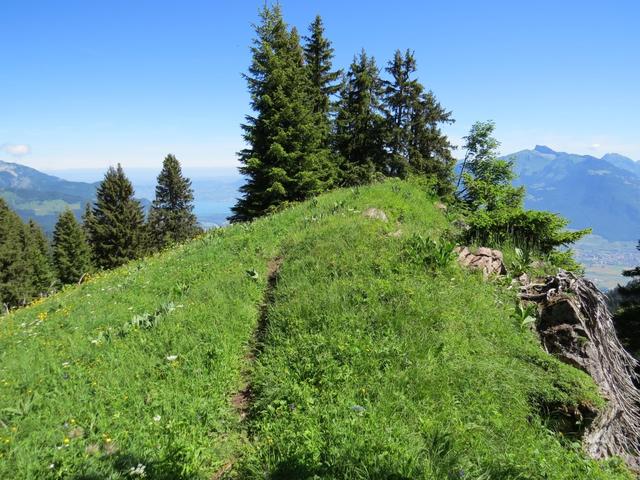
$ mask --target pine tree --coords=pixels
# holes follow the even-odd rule
[[[94,264],[100,268],[114,268],[142,255],[144,246],[144,214],[140,202],[134,198],[133,186],[126,176],[120,164],[116,168],[110,167],[107,172],[97,191],[97,197],[87,224],[93,255]]]
[[[52,265],[50,245],[44,233],[39,225],[31,219],[25,227],[25,233],[24,237],[25,241],[24,247],[27,261],[31,287],[31,298],[33,298],[48,293],[55,283],[55,276]]]
[[[76,283],[87,273],[92,270],[91,261],[91,253],[84,230],[77,221],[73,213],[70,209],[66,209],[60,215],[54,229],[53,236],[53,261],[57,274],[58,278],[62,284]]]
[[[31,295],[30,280],[24,247],[25,241],[25,225],[16,213],[12,211],[4,200],[0,197],[0,306],[3,310],[25,303]]]
[[[345,77],[339,99],[335,131],[335,149],[341,157],[341,174],[340,183],[344,185],[355,185],[370,182],[379,173],[384,173],[386,162],[386,154],[384,149],[383,130],[383,118],[380,112],[380,99],[382,92],[382,85],[374,58],[368,57],[363,49],[359,57],[355,57]]]
[[[298,35],[294,28],[290,32],[283,19],[279,4],[270,9],[266,6],[261,13],[261,24],[256,27],[256,38],[251,49],[253,58],[247,79],[254,116],[249,115],[243,127],[245,140],[249,147],[240,152],[240,172],[247,177],[247,183],[240,188],[242,197],[233,208],[232,221],[245,221],[274,211],[292,201],[299,201],[321,192],[331,185],[335,174],[328,150],[323,147],[323,133],[318,127],[317,115],[308,99],[311,88]]]
[[[181,242],[194,237],[201,230],[193,213],[193,191],[191,187],[191,181],[183,176],[180,164],[174,155],[169,154],[164,160],[162,170],[157,179],[155,198],[149,214],[148,225],[148,231],[153,248],[160,249],[171,243]]]
[[[342,74],[341,70],[332,71],[332,63],[334,55],[334,51],[329,40],[325,38],[323,22],[321,17],[317,15],[314,21],[309,28],[310,36],[305,37],[304,55],[307,69],[311,84],[313,99],[313,108],[314,112],[319,113],[328,121],[328,115],[331,109],[331,97],[340,91],[340,86],[339,80]]]

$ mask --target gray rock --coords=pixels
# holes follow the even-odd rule
[[[380,209],[375,208],[371,207],[372,208],[368,208],[363,212],[363,216],[370,219],[379,220],[384,222],[388,222],[388,218],[385,212]]]

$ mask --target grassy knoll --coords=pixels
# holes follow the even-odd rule
[[[558,433],[550,412],[601,403],[590,378],[543,353],[533,334],[514,317],[513,297],[502,283],[484,283],[480,276],[462,271],[429,238],[440,241],[450,222],[418,185],[390,180],[377,186],[335,192],[252,224],[219,230],[161,255],[123,267],[0,320],[0,479],[31,478],[119,479],[140,477],[141,464],[147,479],[206,479],[233,460],[226,477],[246,478],[601,479],[627,478],[616,462],[599,463],[585,459],[572,437]],[[270,259],[283,258],[265,313],[265,326],[251,367],[248,358],[261,313]],[[247,419],[241,422],[230,400],[243,383],[247,368],[252,394]],[[368,207],[383,208],[390,221],[366,219],[360,213]]]
[[[238,478],[448,479],[622,478],[611,465],[606,467],[584,459],[578,444],[554,431],[548,414],[563,405],[570,407],[599,402],[590,378],[542,353],[535,336],[514,317],[514,301],[502,285],[484,283],[479,275],[470,274],[441,258],[423,237],[439,239],[447,222],[422,193],[405,185],[339,195],[344,202],[312,229],[287,243],[273,302],[269,310],[265,345],[253,374],[255,398],[248,427],[254,443],[240,463]],[[381,206],[390,217],[388,224],[363,218],[357,211],[366,206]]]

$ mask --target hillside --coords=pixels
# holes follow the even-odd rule
[[[593,227],[594,233],[611,241],[636,241],[640,231],[640,164],[626,157],[615,154],[609,154],[599,158],[562,152],[557,152],[546,146],[537,146],[531,150],[525,150],[503,157],[515,160],[515,171],[518,176],[517,183],[526,187],[527,193],[525,204],[527,208],[557,212],[571,221],[570,227],[577,229]]]
[[[45,174],[35,169],[17,164],[0,161],[0,196],[6,200],[11,208],[15,211],[25,220],[31,218],[37,221],[48,232],[52,231],[58,215],[64,208],[69,207],[79,216],[86,203],[94,200],[97,183],[73,182],[50,175]]]
[[[288,478],[415,479],[479,478],[616,479],[631,478],[616,461],[596,462],[585,458],[578,441],[584,425],[572,422],[569,413],[603,404],[589,376],[548,356],[517,314],[508,282],[484,282],[481,275],[466,271],[434,252],[428,239],[439,241],[451,227],[451,218],[433,205],[435,200],[416,184],[392,180],[374,186],[333,192],[261,220],[212,231],[188,244],[95,277],[38,304],[0,318],[0,478],[151,479]],[[390,221],[368,218],[361,213],[371,207],[384,210]]]
[[[32,219],[39,223],[47,233],[51,233],[59,214],[67,207],[72,209],[79,219],[86,204],[94,200],[99,182],[90,183],[78,181],[68,181],[53,175],[46,174],[32,168],[19,164],[0,161],[0,197],[6,200],[10,207],[25,221]],[[146,209],[150,206],[150,202],[142,197],[141,202]]]

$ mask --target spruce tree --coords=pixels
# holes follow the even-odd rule
[[[623,275],[631,280],[625,285],[617,287],[615,291],[618,297],[619,307],[614,316],[614,321],[618,335],[626,348],[638,358],[640,359],[640,266],[636,266],[635,268],[624,270]],[[640,242],[638,242],[637,249],[640,250]]]
[[[324,28],[322,19],[318,14],[309,28],[310,35],[305,37],[304,54],[307,69],[312,89],[313,107],[314,112],[321,114],[323,119],[327,119],[331,109],[331,97],[340,91],[340,86],[339,80],[342,74],[341,70],[332,70],[332,63],[334,55],[334,51],[329,40],[324,35]]]
[[[169,154],[164,160],[162,170],[158,176],[154,200],[148,217],[148,227],[149,239],[153,248],[160,249],[171,243],[181,242],[193,237],[201,230],[193,213],[193,191],[191,187],[191,181],[183,176],[180,164],[174,155]]]
[[[39,225],[31,219],[25,227],[24,246],[27,261],[31,287],[31,297],[34,298],[40,296],[49,292],[55,283],[55,275],[52,264],[50,245],[43,231]]]
[[[251,48],[252,62],[246,78],[251,98],[251,105],[255,114],[247,116],[247,122],[242,126],[245,140],[249,146],[239,154],[241,164],[240,171],[248,180],[240,189],[242,197],[233,208],[232,221],[245,221],[274,211],[292,201],[299,201],[321,192],[331,185],[335,174],[328,149],[323,146],[323,133],[318,127],[317,115],[313,110],[313,102],[309,102],[310,83],[299,38],[295,29],[289,30],[282,17],[281,8],[277,4],[271,8],[265,7],[261,13],[261,24],[256,27],[256,37]]]
[[[392,78],[383,82],[384,86],[385,138],[389,155],[387,173],[392,176],[404,176],[408,173],[409,153],[409,148],[412,138],[411,122],[414,109],[419,100],[422,88],[416,79],[412,77],[416,70],[416,63],[413,53],[407,49],[404,56],[397,49],[394,56],[385,70]]]
[[[428,91],[420,94],[413,107],[410,121],[411,125],[410,141],[408,152],[409,171],[414,174],[429,176],[435,179],[436,192],[442,197],[450,197],[454,192],[453,184],[454,180],[454,170],[456,161],[452,152],[455,147],[450,142],[448,138],[441,130],[440,125],[454,123],[451,112],[442,107],[432,92]]]
[[[25,225],[16,213],[12,211],[4,200],[0,197],[0,306],[2,310],[25,303],[31,294],[30,280],[24,247],[25,241]]]
[[[368,57],[364,50],[354,59],[346,75],[340,92],[334,137],[335,148],[341,158],[341,166],[340,183],[344,185],[355,185],[369,182],[374,179],[377,173],[385,173],[386,159],[383,135],[384,120],[380,111],[380,100],[382,92],[382,86],[377,66],[373,57]]]
[[[107,269],[119,266],[142,255],[144,246],[144,214],[140,202],[133,197],[134,193],[133,186],[126,176],[120,164],[116,168],[110,167],[98,188],[96,201],[91,212],[91,216],[86,226],[88,230],[91,243],[94,264],[98,267]]]
[[[87,202],[85,205],[85,208],[82,215],[82,227],[91,251],[93,243],[91,239],[91,229],[92,231],[91,225],[94,219],[93,212],[93,207],[91,202]]]
[[[60,215],[54,229],[53,236],[53,261],[59,281],[63,284],[75,283],[79,281],[83,275],[91,271],[91,253],[84,230],[77,221],[73,213],[70,209],[66,209]]]
[[[427,91],[414,75],[418,67],[412,51],[408,50],[403,55],[398,49],[386,69],[391,78],[385,82],[384,99],[386,148],[389,153],[387,174],[402,177],[410,173],[428,176],[434,178],[437,191],[442,196],[450,195],[453,191],[453,171],[455,160],[452,154],[453,147],[440,128],[441,124],[453,123],[452,114],[443,108],[431,91]]]

